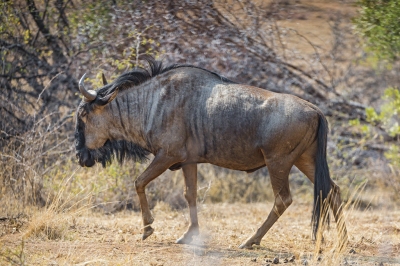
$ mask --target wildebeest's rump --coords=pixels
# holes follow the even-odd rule
[[[144,227],[143,240],[153,233],[152,225],[153,220],[145,194],[145,188],[147,184],[168,169],[177,170],[182,168],[185,181],[185,194],[190,210],[190,224],[186,233],[176,243],[190,243],[193,237],[199,233],[196,205],[197,181],[197,163],[209,163],[226,168],[251,172],[265,166],[268,168],[275,197],[274,206],[268,217],[255,234],[245,241],[240,247],[249,248],[254,244],[260,244],[261,239],[292,202],[287,175],[294,164],[314,183],[314,212],[313,217],[314,235],[323,219],[322,202],[326,199],[333,211],[336,221],[340,223],[342,244],[347,242],[347,234],[344,223],[341,218],[342,214],[341,202],[339,189],[330,178],[326,157],[326,149],[328,128],[326,119],[318,108],[310,103],[291,95],[274,93],[266,90],[233,82],[213,72],[189,65],[174,65],[164,68],[161,63],[148,56],[149,69],[139,68],[123,74],[108,85],[103,77],[104,86],[96,91],[85,89],[82,77],[80,84],[80,90],[84,97],[77,110],[76,142],[77,156],[81,165],[89,167],[100,161],[104,166],[115,156],[122,163],[125,158],[143,162],[151,152],[155,157],[148,167],[137,179],[135,184],[141,207]]]

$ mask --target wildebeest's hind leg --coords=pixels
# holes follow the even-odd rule
[[[342,203],[340,189],[331,179],[331,190],[328,197],[329,203],[334,215],[335,220],[337,224],[338,232],[340,241],[339,244],[339,249],[343,248],[347,245],[348,239],[347,230],[343,214]],[[312,183],[314,183],[315,171],[315,158],[314,160],[315,149],[310,148],[295,162],[295,166],[301,171],[309,178]]]
[[[253,244],[259,245],[262,238],[289,206],[292,202],[290,191],[288,178],[290,170],[293,164],[287,162],[283,164],[284,163],[280,163],[286,160],[281,160],[281,162],[276,161],[273,163],[268,163],[267,165],[270,176],[271,183],[275,198],[274,206],[265,222],[262,225],[256,232],[256,233],[239,246],[239,248],[251,248]]]
[[[187,232],[181,237],[175,243],[182,244],[186,244],[191,242],[193,237],[199,234],[199,229],[197,211],[196,203],[197,197],[197,164],[189,164],[182,167],[185,182],[185,186],[184,195],[188,203],[190,214],[190,223]]]

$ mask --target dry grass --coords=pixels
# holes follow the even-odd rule
[[[81,213],[86,211],[93,207],[91,199],[93,193],[83,190],[77,194],[73,194],[66,192],[66,188],[74,174],[72,174],[67,180],[62,180],[60,189],[53,199],[51,199],[49,204],[33,213],[26,229],[23,234],[24,239],[32,238],[36,239],[37,238],[44,240],[66,240],[69,228],[74,228],[76,223],[75,217]],[[87,194],[79,195],[85,193]]]
[[[399,220],[400,210],[393,204],[383,205],[377,203],[392,200],[384,190],[366,190],[365,184],[351,189],[352,193],[348,198],[345,208],[345,218],[349,233],[349,245],[340,251],[336,225],[332,221],[330,230],[324,231],[324,241],[315,243],[311,239],[311,229],[310,218],[312,210],[311,198],[303,196],[304,191],[294,190],[293,194],[294,202],[280,219],[265,236],[260,246],[250,250],[241,250],[237,248],[246,238],[253,234],[265,219],[272,207],[272,200],[268,200],[263,203],[230,203],[210,204],[206,199],[199,202],[199,216],[201,228],[201,234],[192,245],[178,245],[173,243],[186,229],[189,220],[188,209],[175,210],[168,203],[158,202],[153,209],[155,233],[145,241],[141,241],[142,223],[140,212],[125,211],[107,215],[91,209],[90,200],[92,193],[78,197],[66,193],[67,184],[71,182],[73,175],[63,182],[56,196],[46,208],[31,210],[29,221],[19,224],[16,230],[3,231],[0,240],[0,264],[29,265],[269,265],[276,259],[289,265],[302,265],[306,262],[310,265],[375,265],[382,262],[386,265],[400,263],[400,224]],[[359,203],[368,199],[371,206],[380,206],[380,208],[364,207]]]
[[[89,211],[76,217],[74,225],[65,226],[68,219],[63,213],[42,218],[53,219],[60,224],[63,237],[52,238],[48,237],[30,237],[25,240],[24,253],[28,265],[187,265],[265,265],[276,257],[282,262],[287,258],[296,257],[289,265],[301,265],[306,259],[310,265],[338,265],[346,261],[360,265],[374,265],[379,262],[388,263],[400,263],[400,224],[399,220],[400,210],[381,209],[377,210],[369,209],[365,210],[349,209],[345,212],[350,238],[349,246],[341,253],[337,252],[336,224],[332,224],[330,230],[325,232],[320,255],[314,257],[315,245],[311,240],[310,217],[312,208],[311,202],[295,202],[267,234],[259,246],[252,250],[241,250],[237,248],[239,244],[252,234],[264,220],[272,207],[272,203],[238,204],[202,204],[199,208],[199,215],[201,226],[201,234],[193,245],[178,245],[173,242],[185,231],[188,221],[188,210],[173,210],[165,203],[158,204],[153,211],[155,218],[154,226],[157,230],[149,239],[141,242],[141,217],[139,212],[121,212],[115,215],[104,215]],[[24,234],[16,232],[2,237],[1,241],[4,247],[16,250]],[[39,228],[33,220],[23,232],[32,232],[32,227]]]

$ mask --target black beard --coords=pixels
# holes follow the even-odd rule
[[[148,160],[148,156],[150,152],[138,145],[134,143],[123,140],[113,141],[107,140],[105,144],[101,148],[95,149],[87,149],[90,158],[96,162],[102,163],[103,168],[110,164],[114,158],[121,164],[126,160],[130,160],[142,163]],[[78,158],[80,152],[78,152]]]

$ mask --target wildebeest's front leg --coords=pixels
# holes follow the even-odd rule
[[[159,152],[151,163],[145,171],[136,179],[135,184],[136,189],[139,199],[142,215],[144,230],[142,237],[143,241],[152,234],[154,230],[150,225],[153,223],[154,219],[151,214],[145,192],[145,188],[147,184],[156,178],[169,168],[170,166],[178,161],[177,159],[172,157],[164,156],[163,152]]]
[[[197,208],[196,204],[197,196],[197,164],[189,164],[182,167],[183,172],[185,181],[185,186],[184,195],[188,203],[190,214],[190,223],[187,232],[180,238],[175,242],[179,244],[191,243],[193,236],[199,235],[199,229],[197,213]]]

